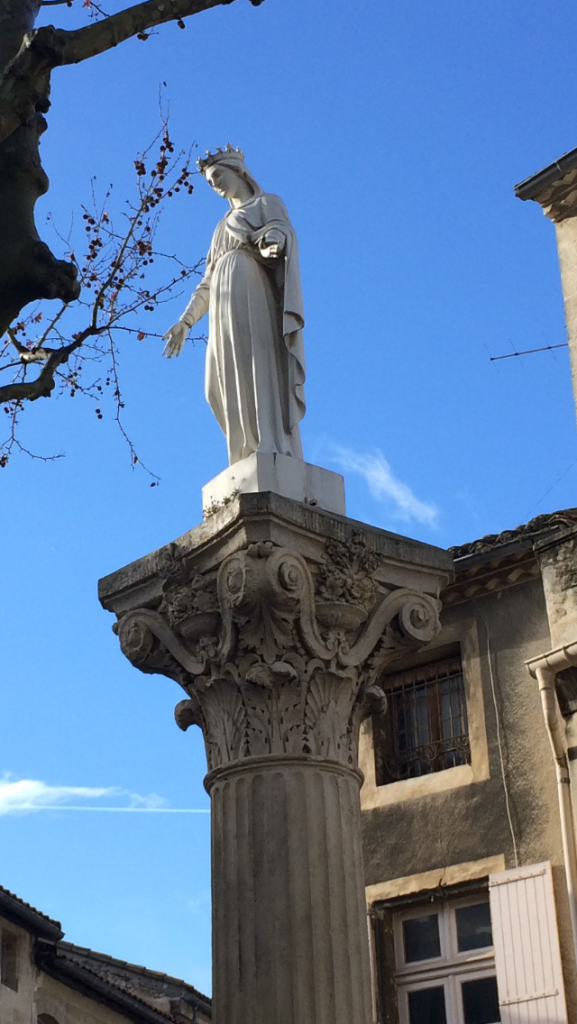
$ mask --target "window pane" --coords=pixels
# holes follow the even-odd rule
[[[489,904],[485,902],[472,906],[457,908],[456,913],[458,944],[458,948],[460,952],[486,947],[492,945],[492,937]]]
[[[409,1016],[410,1024],[446,1024],[446,1014],[444,988],[440,986],[420,990],[409,993]]]
[[[496,978],[492,977],[462,983],[464,1018],[465,1024],[498,1024],[501,1020],[498,1002],[498,996]]]
[[[403,927],[405,958],[405,962],[411,962],[424,960],[441,956],[439,929],[437,913],[426,916],[404,920]]]
[[[422,746],[430,743],[432,739],[429,718],[429,705],[427,689],[422,685],[415,690],[414,699],[414,705],[416,725],[415,732],[417,746]]]

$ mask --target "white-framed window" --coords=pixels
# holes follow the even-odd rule
[[[395,981],[397,990],[400,1024],[497,1024],[501,1021],[495,968],[491,920],[488,894],[480,894],[456,900],[425,905],[398,913],[393,918],[395,958]]]

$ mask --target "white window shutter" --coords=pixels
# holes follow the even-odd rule
[[[550,863],[546,862],[489,875],[489,891],[497,979],[502,1024],[568,1024]]]

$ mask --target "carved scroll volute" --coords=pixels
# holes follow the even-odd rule
[[[423,645],[433,640],[441,630],[440,614],[441,608],[441,602],[427,595],[409,592],[399,612],[399,622],[402,630],[407,637],[415,641],[417,645]]]
[[[440,602],[431,596],[402,588],[391,593],[376,605],[367,624],[350,650],[342,655],[343,664],[360,666],[367,660],[383,636],[387,626],[397,617],[402,634],[407,640],[412,641],[414,646],[421,646],[431,641],[440,632]]]
[[[159,613],[146,609],[137,609],[126,614],[120,619],[117,627],[121,648],[126,657],[141,671],[168,675],[180,681],[185,673],[195,676],[205,671],[206,665],[205,659],[196,657],[187,649],[165,620]],[[174,666],[178,666],[179,670],[177,675]]]

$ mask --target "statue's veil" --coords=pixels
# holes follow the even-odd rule
[[[218,161],[218,163],[231,169],[245,181],[253,191],[253,195],[257,196],[265,194],[264,190],[259,184],[243,162],[241,165],[237,160],[233,160],[227,161],[226,158]]]

